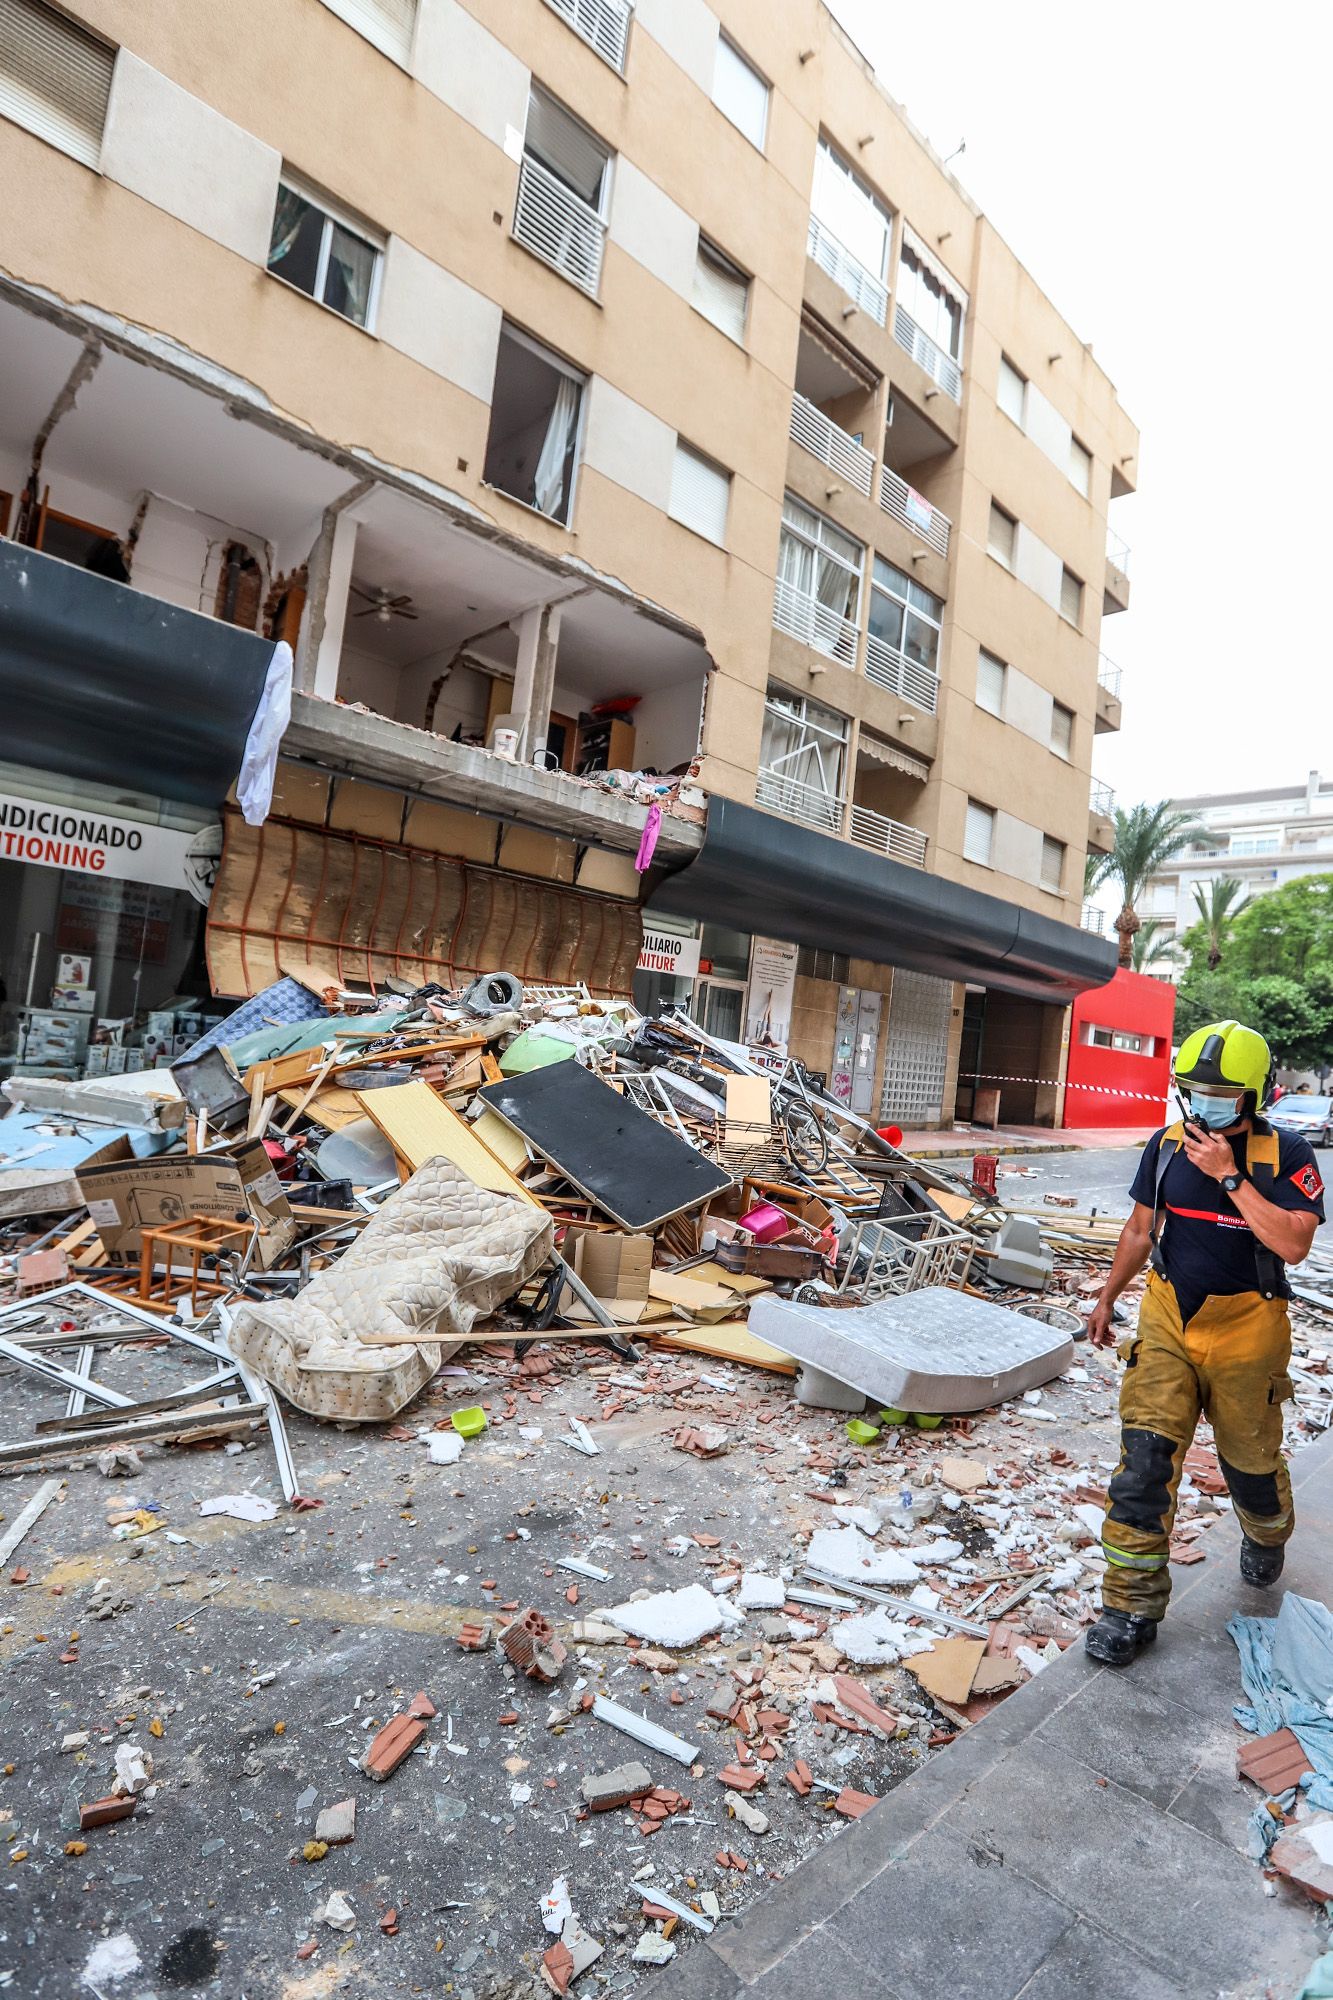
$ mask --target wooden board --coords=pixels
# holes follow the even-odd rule
[[[328,1131],[335,1131],[362,1118],[364,1114],[357,1096],[354,1092],[333,1084],[325,1084],[306,1108],[305,1116]],[[296,1089],[279,1091],[278,1096],[283,1104],[294,1109],[304,1093]]]
[[[929,1199],[952,1221],[962,1222],[976,1209],[977,1203],[975,1199],[941,1189],[929,1188],[924,1189]]]
[[[649,1291],[652,1298],[699,1317],[724,1318],[735,1315],[738,1296],[727,1287],[700,1282],[691,1275],[655,1270],[649,1276]]]
[[[511,1173],[518,1174],[529,1161],[528,1149],[521,1135],[489,1109],[485,1109],[473,1123],[471,1128],[478,1139]]]
[[[766,1145],[772,1137],[771,1109],[772,1087],[770,1078],[738,1075],[728,1075],[725,1085],[725,1142],[728,1147]]]
[[[758,1276],[729,1272],[718,1262],[711,1260],[692,1265],[686,1275],[702,1283],[722,1286],[734,1293],[746,1298],[772,1289],[772,1281]]]
[[[470,1126],[425,1083],[420,1080],[355,1094],[364,1114],[372,1120],[403,1161],[414,1171],[427,1161],[440,1155],[449,1159],[480,1188],[515,1196],[534,1208],[541,1205],[475,1135]]]
[[[735,1320],[669,1333],[655,1328],[648,1330],[654,1346],[708,1355],[789,1375],[795,1375],[796,1365],[792,1358],[751,1333],[743,1321]]]

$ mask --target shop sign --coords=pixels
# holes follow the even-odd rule
[[[151,883],[178,890],[186,886],[186,858],[196,834],[111,816],[96,806],[84,808],[0,793],[0,859],[34,864],[105,878]]]
[[[637,970],[644,972],[663,974],[689,979],[696,978],[700,969],[700,940],[668,932],[645,929]]]
[[[786,1054],[790,1036],[798,952],[795,944],[755,937],[752,944],[746,1011],[746,1042]]]

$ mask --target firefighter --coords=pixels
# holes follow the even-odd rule
[[[1109,1485],[1103,1539],[1106,1562],[1101,1616],[1086,1634],[1086,1652],[1097,1661],[1124,1667],[1155,1637],[1170,1595],[1169,1546],[1183,1461],[1201,1414],[1211,1422],[1220,1463],[1243,1534],[1239,1567],[1244,1582],[1264,1588],[1278,1579],[1294,1521],[1290,1483],[1282,1452],[1283,1404],[1292,1394],[1286,1264],[1304,1260],[1324,1213],[1322,1181],[1309,1143],[1294,1134],[1275,1132],[1261,1117],[1275,1086],[1272,1059],[1263,1036],[1233,1020],[1191,1033],[1179,1050],[1174,1073],[1186,1116],[1149,1139],[1130,1192],[1134,1208],[1119,1238],[1109,1277],[1088,1319],[1091,1341],[1102,1348],[1114,1343],[1113,1303],[1149,1259],[1152,1265],[1121,1388],[1122,1455]]]

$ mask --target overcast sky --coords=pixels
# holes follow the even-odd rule
[[[1097,357],[1141,432],[1138,493],[1111,503],[1110,526],[1131,546],[1131,608],[1103,622],[1102,649],[1124,669],[1124,730],[1097,739],[1093,766],[1126,803],[1181,793],[1296,784],[1316,765],[1333,778],[1333,682],[1329,628],[1333,371],[1330,366],[1327,99],[1333,55],[1333,9],[1281,0],[1262,8],[1188,0],[1093,9],[1053,0],[890,8],[881,0],[830,0],[832,9],[941,157],[967,142],[951,169]]]

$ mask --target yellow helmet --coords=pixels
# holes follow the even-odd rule
[[[1245,1090],[1253,1093],[1255,1111],[1261,1110],[1269,1101],[1275,1077],[1273,1060],[1266,1040],[1256,1031],[1232,1020],[1207,1025],[1188,1036],[1178,1051],[1174,1075],[1177,1085],[1215,1092]]]

